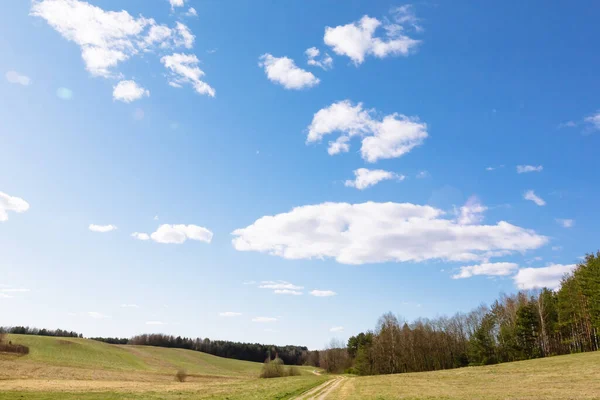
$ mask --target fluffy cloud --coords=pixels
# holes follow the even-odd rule
[[[354,171],[355,179],[353,180],[345,180],[345,186],[352,187],[362,190],[375,185],[380,182],[384,180],[388,180],[395,179],[401,181],[405,179],[405,176],[394,173],[389,171],[381,170],[370,170],[366,168],[360,168]]]
[[[141,16],[133,17],[126,11],[106,11],[101,8],[79,0],[32,0],[31,15],[42,18],[66,39],[79,45],[86,68],[93,76],[110,77],[121,77],[115,70],[119,63],[127,60],[136,55],[158,50],[172,49],[182,46],[190,49],[193,45],[194,36],[186,25],[178,21],[174,29],[157,23],[154,19]],[[172,0],[171,4],[178,3],[183,6],[183,0]]]
[[[320,60],[317,60],[317,58],[320,54],[320,50],[315,47],[311,47],[306,50],[305,53],[307,57],[307,64],[312,66],[316,66],[321,68],[327,70],[331,69],[333,65],[333,60],[331,56],[326,53],[322,56]]]
[[[172,8],[173,9],[177,7],[183,7],[184,5],[185,0],[169,0],[170,4]]]
[[[32,82],[30,78],[15,71],[8,71],[5,75],[6,80],[10,83],[24,85],[22,86],[27,86],[31,84]]]
[[[482,222],[484,217],[483,214],[487,209],[487,207],[483,206],[477,196],[471,196],[464,205],[459,209],[458,223],[462,225],[477,224]]]
[[[176,53],[171,55],[162,57],[161,61],[165,67],[171,72],[169,82],[170,85],[174,87],[180,87],[184,84],[188,84],[192,85],[197,93],[204,94],[214,97],[216,93],[212,87],[200,79],[200,78],[206,74],[198,67],[199,61],[195,55],[189,54]]]
[[[213,233],[206,228],[195,225],[189,225],[179,224],[175,225],[165,224],[161,224],[157,230],[149,236],[157,243],[172,244],[183,244],[187,239],[200,241],[208,243],[212,242]]]
[[[313,296],[318,297],[329,297],[337,295],[337,293],[333,291],[329,290],[313,290],[309,293]]]
[[[585,122],[589,124],[592,129],[596,130],[600,130],[600,111],[596,112],[598,113],[589,116],[584,119]]]
[[[243,313],[236,312],[232,312],[228,311],[230,312],[223,312],[219,313],[219,316],[224,317],[235,317],[243,315],[241,314]]]
[[[542,165],[537,166],[527,165],[518,165],[516,168],[518,174],[533,172],[540,172],[544,169]]]
[[[303,293],[304,292],[294,290],[286,289],[278,289],[274,290],[275,295],[276,294],[291,295],[302,295]]]
[[[524,199],[529,200],[535,203],[536,205],[541,206],[545,206],[546,202],[541,198],[535,194],[533,190],[529,190],[524,193]]]
[[[312,74],[312,73],[296,66],[295,62],[291,59],[286,57],[275,57],[268,53],[263,55],[259,59],[259,66],[263,68],[269,80],[275,83],[280,84],[287,89],[301,89],[313,87],[321,81]]]
[[[117,227],[111,224],[107,225],[103,225],[91,224],[89,226],[89,230],[95,232],[106,233],[117,229]]]
[[[118,83],[113,89],[113,99],[129,103],[136,100],[140,99],[145,96],[149,96],[150,92],[137,84],[134,80],[123,80]]]
[[[518,267],[518,265],[514,263],[502,262],[496,263],[485,263],[477,265],[466,266],[460,267],[460,273],[456,274],[451,277],[454,279],[458,279],[469,278],[473,276],[483,275],[490,276],[506,276],[512,274]]]
[[[192,7],[190,7],[186,13],[185,15],[189,17],[196,17],[198,15],[196,9]]]
[[[409,152],[415,147],[421,145],[428,136],[426,124],[419,122],[418,118],[413,118],[397,113],[386,115],[382,119],[378,119],[374,110],[364,110],[362,103],[354,105],[348,99],[333,104],[316,112],[308,129],[307,143],[320,142],[325,135],[339,132],[340,136],[336,141],[330,142],[328,151],[331,155],[349,151],[349,138],[356,136],[362,137],[361,155],[367,162],[375,162],[380,159],[386,159],[399,157]]]
[[[12,196],[2,192],[0,192],[0,222],[8,221],[8,211],[19,213],[25,212],[29,209],[30,205],[26,201],[21,198]]]
[[[233,246],[240,251],[256,251],[291,259],[332,258],[342,264],[358,264],[388,262],[418,262],[428,260],[461,261],[486,260],[491,257],[539,248],[548,242],[548,238],[540,235],[532,230],[522,228],[503,221],[494,225],[458,224],[455,220],[442,218],[444,211],[435,208],[407,203],[384,203],[369,202],[359,204],[337,203],[326,203],[297,207],[286,213],[262,217],[249,226],[234,231]]]
[[[273,317],[256,317],[252,319],[252,322],[264,323],[277,322],[278,319]]]
[[[406,32],[401,24],[384,24],[383,27],[386,33],[384,38],[375,36],[375,32],[383,23],[377,19],[365,15],[360,20],[345,25],[334,27],[326,27],[325,31],[324,40],[325,44],[331,47],[336,54],[348,56],[353,61],[355,65],[361,64],[367,55],[372,55],[379,58],[383,58],[392,55],[408,55],[412,49],[418,45],[420,41],[411,38],[402,33]]]
[[[558,219],[558,218],[556,219],[557,223],[558,223],[565,228],[570,228],[574,226],[575,221],[572,219]]]
[[[519,289],[525,290],[543,288],[556,289],[560,287],[561,280],[563,276],[570,273],[575,269],[576,265],[572,264],[568,265],[555,264],[546,267],[538,268],[526,268],[520,269],[514,278],[514,282]]]
[[[334,327],[330,328],[330,332],[340,332],[344,331],[344,327],[342,326],[336,326],[338,327]]]
[[[135,232],[131,234],[132,237],[139,240],[145,241],[150,239],[150,235],[146,234],[148,233],[143,233]]]

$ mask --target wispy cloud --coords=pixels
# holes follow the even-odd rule
[[[337,293],[333,291],[329,290],[317,290],[315,289],[310,292],[311,295],[317,297],[329,297],[337,295]]]
[[[546,202],[541,198],[535,194],[533,190],[529,190],[524,193],[524,199],[529,200],[535,203],[536,205],[541,206],[545,206]]]
[[[558,223],[565,228],[570,228],[574,226],[575,222],[573,219],[561,219],[557,218],[556,221]]]
[[[338,326],[330,328],[330,332],[340,332],[344,331],[344,327],[342,326]]]
[[[18,84],[24,86],[29,86],[32,82],[32,80],[27,76],[19,73],[15,71],[8,71],[5,75],[6,80],[10,83],[14,84]]]
[[[535,166],[531,165],[518,165],[516,168],[517,173],[521,174],[523,173],[536,172],[540,172],[544,169],[542,165]]]

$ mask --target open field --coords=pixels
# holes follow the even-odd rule
[[[387,400],[396,399],[460,400],[467,399],[489,400],[526,399],[600,399],[600,352],[593,352],[517,362],[481,367],[471,367],[451,370],[380,376],[350,378],[343,381],[332,391],[329,398],[342,400],[369,399]]]
[[[328,378],[314,375],[309,368],[301,368],[302,376],[266,380],[257,378],[263,364],[222,358],[194,351],[143,346],[117,346],[85,339],[47,337],[23,335],[9,335],[8,340],[29,346],[31,354],[21,357],[5,354],[0,355],[0,399],[201,399],[288,399],[324,382]],[[175,382],[175,372],[180,369],[187,370],[188,378],[185,383]]]
[[[194,351],[141,346],[118,346],[82,339],[10,335],[9,340],[30,346],[30,354],[22,357],[0,353],[0,399],[65,399],[70,400],[129,399],[133,400],[150,399],[180,400],[187,399],[292,399],[296,400],[325,399],[355,400],[360,399],[376,399],[380,400],[403,399],[455,400],[464,399],[499,400],[512,399],[600,399],[600,352],[562,356],[482,367],[474,367],[442,371],[367,377],[343,376],[332,377],[314,375],[311,368],[301,368],[303,376],[272,379],[257,379],[262,364],[221,358]],[[174,376],[177,369],[185,369],[190,375],[185,383],[176,382]]]

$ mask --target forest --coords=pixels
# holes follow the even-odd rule
[[[553,291],[545,288],[537,291],[521,292],[511,295],[502,295],[490,307],[482,305],[468,313],[458,313],[453,316],[433,319],[419,319],[411,323],[401,321],[391,313],[383,314],[374,331],[363,332],[351,337],[345,347],[332,343],[328,349],[308,355],[311,362],[333,372],[345,371],[362,375],[371,375],[440,370],[475,365],[484,365],[598,350],[600,345],[600,252],[586,256],[584,261],[577,266],[572,273],[563,277],[560,289]]]

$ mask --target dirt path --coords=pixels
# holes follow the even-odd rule
[[[339,376],[335,378],[330,380],[329,380],[318,386],[294,398],[293,400],[323,400],[327,399],[329,394],[340,385],[344,383],[348,379],[343,376]]]

